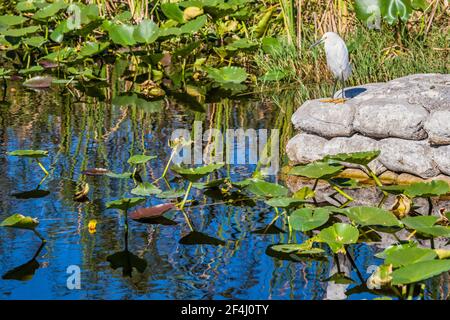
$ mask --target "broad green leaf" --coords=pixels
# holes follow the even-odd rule
[[[276,207],[286,208],[304,203],[305,201],[301,199],[299,199],[288,197],[276,197],[265,201],[265,203],[269,205],[269,206]]]
[[[336,223],[334,225],[324,229],[315,237],[318,241],[327,243],[330,247],[334,253],[345,252],[345,248],[344,245],[356,243],[359,237],[359,232],[357,228],[349,224],[343,223]]]
[[[386,185],[388,186],[384,186],[380,187],[380,189],[387,192],[387,193],[394,194],[404,194],[405,190],[408,186],[406,185]]]
[[[79,55],[82,57],[89,57],[100,53],[106,49],[110,44],[109,42],[99,42],[101,43],[94,42],[90,42],[88,41],[80,50]]]
[[[135,195],[142,196],[148,196],[158,194],[162,192],[159,188],[148,182],[146,182],[138,184],[138,186],[131,190],[131,193]]]
[[[392,264],[394,268],[408,265],[423,261],[434,260],[437,256],[436,252],[433,249],[416,247],[403,247],[397,250],[394,250],[388,253],[385,260],[385,264]]]
[[[134,31],[134,38],[137,42],[142,43],[150,44],[157,40],[157,39],[159,35],[159,28],[157,24],[150,20],[142,20],[136,27]]]
[[[269,71],[259,78],[262,81],[279,81],[287,77],[289,73],[283,70],[269,70]]]
[[[413,9],[418,10],[425,10],[428,6],[428,4],[426,0],[411,0],[411,4],[413,8]]]
[[[60,43],[62,42],[64,38],[64,34],[69,33],[67,32],[71,31],[68,26],[68,20],[64,20],[60,22],[52,32],[50,35],[50,39],[58,43]]]
[[[170,19],[174,20],[180,23],[183,23],[184,21],[183,13],[178,6],[178,4],[174,3],[164,3],[162,4],[161,5],[161,9],[165,16]]]
[[[20,214],[14,214],[5,219],[0,223],[0,227],[7,227],[23,229],[29,229],[33,230],[39,223],[39,221],[35,218],[34,218]]]
[[[35,72],[40,72],[44,70],[44,68],[42,66],[38,65],[37,66],[33,66],[29,68],[20,70],[19,73],[20,74],[29,74]]]
[[[0,26],[12,26],[16,25],[21,24],[28,20],[27,18],[22,16],[8,15],[1,15],[0,18]]]
[[[35,158],[44,157],[48,156],[48,151],[40,150],[14,150],[16,151],[8,152],[7,155],[12,156],[17,156],[30,157]]]
[[[331,178],[341,172],[344,168],[343,166],[335,163],[319,162],[314,162],[309,164],[300,166],[296,166],[291,169],[288,174],[291,175],[295,175],[302,176],[313,179],[322,179],[326,180]]]
[[[415,216],[413,217],[407,217],[402,220],[403,224],[410,229],[414,229],[418,232],[422,234],[431,236],[436,237],[450,237],[450,227],[435,225],[435,224],[439,219],[439,217],[433,216]]]
[[[143,164],[151,160],[156,158],[156,156],[140,155],[132,155],[127,161],[127,163],[134,165]]]
[[[348,209],[344,210],[344,214],[350,219],[357,224],[361,226],[365,226],[376,225],[389,227],[396,226],[402,227],[402,223],[390,212],[376,207],[368,207],[361,206],[357,207],[352,207]]]
[[[32,11],[36,9],[36,7],[34,3],[32,1],[28,0],[24,0],[17,3],[16,8],[18,11],[23,12]]]
[[[69,47],[63,47],[63,48],[49,54],[41,58],[40,60],[47,60],[57,62],[61,62],[66,60],[73,55],[77,54],[76,53],[76,52],[73,48]]]
[[[450,270],[450,260],[430,260],[428,261],[423,261],[405,266],[400,268],[396,270],[392,273],[392,285],[399,285],[413,283],[425,280],[438,275],[442,273]]]
[[[158,198],[165,199],[169,199],[180,198],[184,196],[185,192],[184,190],[166,190],[168,191],[164,191],[156,195]]]
[[[295,230],[303,232],[315,229],[321,226],[327,222],[329,218],[329,212],[327,209],[319,208],[311,209],[313,208],[302,208],[294,211],[289,217],[289,222],[292,228]]]
[[[238,84],[246,80],[248,75],[244,69],[239,67],[231,66],[229,67],[223,67],[219,69],[214,68],[210,67],[206,68],[208,73],[208,77],[219,83],[223,84],[230,83],[234,83]]]
[[[63,0],[59,0],[40,9],[33,15],[33,19],[42,20],[46,20],[50,18],[55,16],[60,10],[64,9],[68,6]]]
[[[305,187],[303,187],[294,193],[292,197],[296,199],[304,200],[307,199],[314,198],[315,196],[315,191],[307,186]]]
[[[381,5],[380,7],[382,16],[389,24],[393,24],[398,21],[398,18],[405,22],[408,20],[412,12],[412,8],[410,0],[381,0]]]
[[[188,181],[194,182],[218,169],[222,168],[224,164],[223,163],[220,163],[216,164],[210,164],[205,166],[193,168],[187,168],[181,167],[177,165],[172,165],[171,170],[177,173],[183,177],[184,178],[190,180]]]
[[[113,209],[128,210],[128,209],[137,205],[143,202],[145,202],[146,198],[137,197],[133,197],[135,198],[123,198],[106,203],[106,207],[109,209]]]
[[[117,173],[110,172],[106,173],[106,175],[111,178],[124,179],[130,179],[132,175],[132,173],[131,172]]]
[[[281,185],[269,182],[264,181],[264,180],[255,179],[250,182],[246,188],[246,190],[247,190],[254,194],[258,196],[265,197],[283,197],[287,196],[288,192],[289,192],[287,188]]]
[[[234,51],[242,49],[254,49],[258,44],[246,38],[242,38],[237,40],[236,40],[226,46],[225,47],[226,50],[230,51]]]
[[[450,188],[449,184],[445,181],[441,180],[434,180],[430,182],[420,182],[414,183],[406,187],[404,194],[412,198],[417,197],[429,197],[438,196],[446,194],[450,192]]]
[[[111,40],[115,43],[124,46],[128,46],[135,45],[136,43],[134,36],[135,27],[131,25],[123,24],[119,25],[115,24],[112,24],[108,29],[108,33]]]
[[[30,27],[26,27],[17,29],[9,29],[1,31],[0,34],[5,36],[14,37],[22,37],[26,35],[34,33],[40,30],[40,26],[28,26]]]
[[[22,40],[23,42],[24,43],[30,46],[35,47],[40,47],[45,43],[48,41],[43,37],[41,36],[31,36],[33,37],[28,37]]]
[[[207,21],[207,17],[206,15],[202,15],[188,22],[182,26],[180,28],[181,33],[194,33],[198,31],[205,25]]]
[[[379,156],[380,152],[379,150],[375,151],[358,152],[350,153],[342,153],[334,155],[329,155],[323,158],[324,162],[328,161],[336,161],[350,163],[355,164],[366,165],[370,163],[372,161]]]
[[[286,254],[307,254],[305,255],[312,254],[320,254],[324,253],[324,250],[319,248],[305,248],[305,244],[278,244],[276,245],[272,245],[271,244],[270,249],[274,251]]]
[[[383,251],[376,254],[375,253],[375,257],[382,259],[385,259],[387,256],[388,255],[396,251],[401,250],[408,248],[413,248],[417,247],[417,243],[413,242],[410,242],[399,245],[392,245],[384,249]]]
[[[262,39],[262,48],[264,52],[271,55],[275,55],[282,52],[283,51],[283,47],[281,43],[278,39],[270,37],[266,37]]]

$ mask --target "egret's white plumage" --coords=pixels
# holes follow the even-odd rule
[[[326,55],[327,65],[336,80],[333,92],[336,87],[337,81],[341,81],[345,88],[345,82],[349,77],[351,73],[351,65],[349,60],[348,51],[345,43],[341,37],[336,33],[332,32],[328,32],[323,35],[321,39],[314,44],[313,46],[317,45],[323,42],[325,50]]]

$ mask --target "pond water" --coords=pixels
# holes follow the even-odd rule
[[[15,212],[36,217],[41,221],[38,230],[48,242],[40,248],[40,241],[31,231],[0,227],[0,299],[324,299],[328,298],[371,299],[376,296],[359,290],[361,282],[354,268],[348,273],[354,283],[338,284],[326,281],[337,269],[331,254],[325,260],[283,261],[266,255],[266,249],[270,244],[287,242],[287,233],[261,235],[253,231],[267,226],[273,218],[274,211],[262,202],[253,207],[238,207],[224,204],[210,205],[214,202],[197,189],[192,189],[191,197],[198,201],[188,212],[197,230],[224,241],[223,246],[179,244],[179,240],[190,231],[179,211],[165,214],[178,225],[151,225],[130,221],[128,250],[148,263],[143,273],[133,270],[132,277],[124,276],[121,269],[113,269],[107,259],[109,255],[124,250],[124,218],[117,210],[107,209],[104,203],[125,196],[130,197],[134,181],[100,176],[85,176],[80,173],[87,168],[102,167],[117,172],[129,171],[127,160],[132,154],[147,153],[158,157],[147,164],[141,175],[146,182],[161,176],[171,153],[168,143],[171,133],[178,128],[191,128],[194,119],[202,121],[205,128],[282,128],[282,138],[293,134],[288,122],[296,101],[288,99],[284,102],[223,99],[207,105],[207,112],[200,116],[174,101],[166,100],[160,108],[111,104],[57,89],[46,91],[34,91],[12,86],[16,91],[8,90],[0,115],[0,221]],[[16,149],[40,149],[49,151],[49,156],[41,161],[51,174],[40,186],[39,198],[21,199],[20,193],[35,190],[44,175],[37,165],[25,158],[7,157],[4,153]],[[366,279],[371,266],[380,264],[382,260],[373,257],[374,248],[363,244],[355,244],[349,250],[362,276]],[[229,175],[235,181],[251,176],[256,165],[230,165],[220,171],[217,177]],[[82,179],[90,184],[89,201],[82,203],[73,201],[74,184]],[[81,273],[81,288],[70,290],[67,286],[68,266],[79,266]],[[428,291],[426,298],[439,298],[442,284],[433,280],[432,290]],[[143,207],[165,202],[155,197],[148,197]],[[88,231],[88,224],[93,218],[98,221],[95,234]],[[173,188],[184,182],[169,180]],[[278,221],[277,226],[287,231],[283,221]],[[303,240],[300,233],[295,235],[298,241]],[[164,183],[159,183],[161,189],[168,189]]]

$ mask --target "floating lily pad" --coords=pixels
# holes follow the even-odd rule
[[[434,180],[430,182],[422,182],[414,183],[410,185],[406,188],[404,194],[412,198],[417,197],[431,197],[438,196],[446,194],[450,192],[450,188],[449,184],[445,181],[439,180]]]
[[[254,194],[258,196],[271,198],[269,197],[286,197],[288,193],[289,192],[287,188],[281,185],[257,179],[252,179],[246,188],[246,190],[247,190]]]
[[[175,205],[171,203],[168,203],[164,204],[160,204],[152,207],[144,208],[140,208],[133,212],[129,214],[129,217],[134,220],[149,219],[156,218],[162,216],[165,212],[176,209]]]
[[[450,260],[431,260],[427,261],[423,261],[412,264],[405,266],[393,271],[392,276],[392,284],[397,285],[413,283],[425,280],[438,275],[442,273],[450,270]]]
[[[286,260],[296,262],[300,262],[307,258],[319,259],[323,259],[324,250],[319,248],[311,248],[307,247],[303,244],[275,244],[267,247],[266,252],[267,255],[282,260]]]
[[[128,210],[128,209],[137,205],[143,202],[145,202],[145,198],[136,197],[134,198],[124,198],[112,201],[106,203],[106,207],[109,209],[113,209]]]
[[[295,166],[289,171],[289,175],[295,175],[302,176],[313,179],[322,179],[326,180],[331,178],[341,172],[344,168],[343,166],[336,163],[318,162],[314,162],[309,164],[300,166]]]
[[[332,226],[324,229],[317,235],[317,240],[328,244],[334,253],[342,252],[346,251],[344,245],[356,243],[359,237],[359,232],[357,228],[349,224],[343,223],[337,223]]]
[[[8,152],[7,155],[12,156],[18,156],[36,158],[44,157],[48,156],[48,151],[40,150],[14,150],[16,151]]]
[[[180,198],[184,196],[185,192],[185,190],[167,190],[169,191],[164,191],[156,195],[158,198],[163,199],[171,199]]]
[[[157,194],[161,193],[161,190],[159,188],[148,182],[142,182],[144,183],[139,183],[137,187],[133,188],[131,191],[132,194],[140,196],[148,196]]]
[[[350,153],[341,153],[334,155],[330,155],[327,156],[322,160],[327,161],[336,161],[355,164],[366,165],[367,165],[372,161],[379,156],[380,152],[381,151],[377,150],[375,151],[358,152]]]
[[[232,67],[223,67],[219,69],[213,68],[211,67],[207,68],[208,76],[209,77],[218,83],[223,84],[232,83],[239,84],[246,80],[248,76],[244,68],[236,67],[230,66]]]
[[[432,249],[416,247],[401,247],[400,249],[391,251],[386,255],[385,264],[392,264],[394,268],[395,268],[412,264],[417,263],[423,261],[434,260],[437,256],[436,252]]]
[[[293,211],[289,217],[289,223],[293,229],[299,231],[304,232],[315,229],[323,225],[328,221],[329,217],[329,210],[322,208],[303,208]]]
[[[42,198],[50,194],[50,191],[46,190],[38,189],[34,189],[34,190],[18,192],[10,195],[18,199],[33,199]]]
[[[6,227],[22,229],[26,229],[33,230],[38,226],[39,222],[37,218],[34,218],[20,214],[14,214],[5,219],[0,223],[0,227]]]
[[[127,163],[135,165],[142,164],[143,164],[151,160],[156,158],[156,156],[140,155],[133,155],[135,156],[131,156],[127,161]]]
[[[16,25],[21,24],[28,20],[27,18],[22,16],[17,15],[1,15],[0,18],[0,25],[3,26],[12,26]]]
[[[298,199],[289,197],[276,197],[265,201],[265,203],[269,205],[270,206],[274,207],[289,208],[306,202],[302,199]]]
[[[349,218],[357,224],[361,226],[377,225],[390,227],[391,226],[397,226],[401,227],[402,223],[390,212],[376,207],[367,207],[362,206],[358,207],[353,207],[346,210],[343,213]]]
[[[416,216],[414,217],[407,217],[402,220],[403,224],[409,229],[413,229],[422,234],[434,237],[450,237],[450,227],[435,225],[439,218],[435,216]]]
[[[192,182],[194,182],[211,173],[216,170],[222,168],[224,164],[220,163],[218,164],[210,164],[205,166],[193,168],[185,168],[175,165],[174,164],[170,169],[180,175],[184,178]]]
[[[122,179],[130,179],[133,174],[131,172],[117,173],[109,172],[105,175],[111,178]]]

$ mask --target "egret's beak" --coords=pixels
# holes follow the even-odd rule
[[[320,44],[325,40],[321,39],[319,40],[313,44],[311,45],[309,49],[311,49]]]

